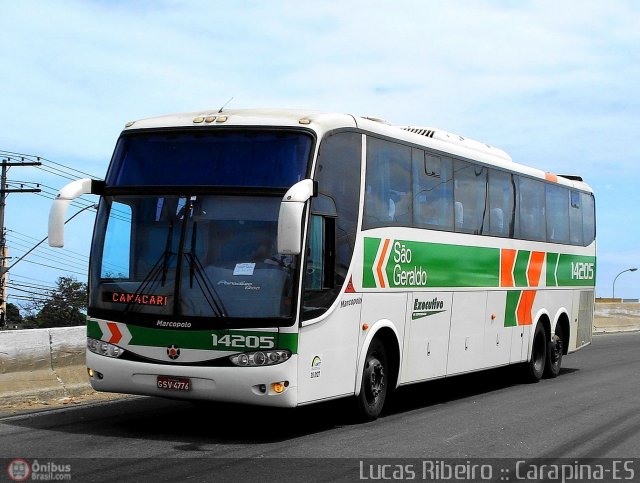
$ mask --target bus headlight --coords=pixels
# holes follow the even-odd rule
[[[234,355],[229,358],[234,365],[251,367],[273,365],[284,362],[291,357],[291,352],[287,350],[266,350],[264,351],[248,352]]]
[[[119,347],[100,340],[87,337],[87,349],[92,352],[101,355],[113,358],[120,357],[124,353],[123,349]]]

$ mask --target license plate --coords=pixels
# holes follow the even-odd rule
[[[159,376],[157,376],[157,388],[165,390],[182,391],[190,391],[191,388],[190,379],[185,377]]]

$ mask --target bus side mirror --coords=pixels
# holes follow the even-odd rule
[[[71,182],[63,187],[59,192],[50,210],[48,222],[48,242],[50,247],[64,247],[64,232],[65,216],[70,203],[76,198],[84,194],[101,194],[105,183],[102,181],[86,178]]]
[[[290,188],[284,196],[280,205],[278,224],[277,249],[279,254],[286,255],[298,255],[301,251],[302,232],[304,207],[306,202],[313,196],[317,196],[317,182],[310,179],[306,179],[297,183]]]

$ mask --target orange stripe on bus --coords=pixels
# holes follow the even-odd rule
[[[545,178],[547,181],[554,182],[558,183],[558,176],[552,173],[547,173],[549,172],[545,173]]]
[[[500,276],[500,287],[513,287],[514,285],[513,269],[517,253],[517,250],[513,249],[501,249]]]
[[[537,252],[533,251],[530,256],[529,266],[527,270],[527,275],[529,286],[533,287],[535,286],[539,286],[540,278],[545,257],[545,252]]]
[[[520,298],[517,309],[517,319],[518,325],[532,325],[532,310],[536,295],[536,290],[529,290],[527,291],[523,291]]]
[[[389,244],[390,240],[389,239],[385,239],[379,260],[376,269],[380,284],[380,288],[385,288],[383,273],[382,269],[384,261]]]

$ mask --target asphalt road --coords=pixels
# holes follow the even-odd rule
[[[640,458],[640,333],[596,336],[592,346],[564,358],[561,376],[535,384],[522,384],[514,367],[400,388],[383,417],[372,423],[354,424],[345,401],[284,410],[212,404],[198,407],[186,402],[141,397],[0,418],[0,457],[4,466],[12,457],[30,460],[71,462],[75,481],[127,480],[253,481],[276,480],[293,482],[305,475],[309,481],[351,481],[359,478],[359,460],[387,458],[591,458],[595,457]],[[4,469],[0,470],[0,482],[8,476]],[[323,458],[352,458],[329,461]]]

